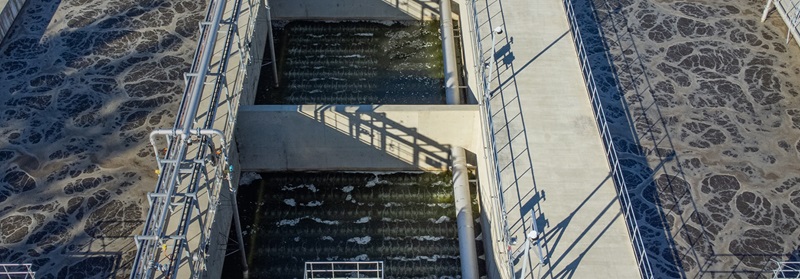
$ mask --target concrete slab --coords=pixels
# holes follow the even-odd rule
[[[516,244],[506,247],[495,245],[494,252],[500,278],[513,278],[507,273],[507,249],[511,250],[514,266],[514,278],[518,278],[523,265],[527,261],[528,271],[522,278],[640,278],[633,250],[611,177],[607,161],[583,80],[562,1],[543,1],[501,0],[496,1],[477,1],[476,6],[483,56],[497,62],[490,87],[493,95],[490,103],[497,145],[499,166],[510,236],[517,239]],[[540,264],[536,253],[522,259],[524,235],[533,228],[532,211],[536,214],[538,227],[545,232],[544,244],[545,264]],[[506,31],[496,37],[496,51],[491,53],[491,30],[502,25]]]
[[[246,171],[280,171],[369,170],[379,171],[396,170],[417,170],[438,171],[445,170],[451,165],[450,152],[451,145],[473,150],[473,146],[481,143],[474,140],[474,135],[480,130],[478,107],[474,105],[455,106],[437,105],[368,105],[357,106],[337,105],[259,105],[240,107],[237,128],[238,147],[241,152],[242,169]]]

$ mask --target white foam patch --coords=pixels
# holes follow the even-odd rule
[[[355,187],[353,186],[346,186],[342,188],[342,191],[345,193],[349,193],[353,190],[354,190]]]
[[[305,204],[302,204],[301,202],[301,206],[311,207],[315,207],[323,205],[323,202],[321,201],[312,201]]]
[[[437,237],[433,236],[414,236],[411,238],[416,240],[423,241],[438,241],[443,239],[446,237],[441,236]]]
[[[296,206],[296,201],[293,199],[284,199],[283,202],[288,205],[293,207]]]
[[[318,192],[319,190],[312,184],[302,184],[300,185],[296,186],[290,185],[284,186],[280,189],[282,190],[285,191],[293,191],[297,189],[300,189],[305,188],[311,191],[312,192]]]
[[[300,217],[302,218],[288,219],[283,219],[276,223],[276,226],[280,227],[283,226],[293,226],[297,225],[300,221],[301,220],[305,218],[306,217]]]
[[[366,217],[363,217],[355,221],[354,223],[359,224],[361,224],[369,222],[371,218],[368,216],[364,216]]]
[[[338,225],[339,223],[339,221],[324,220],[319,218],[313,217],[315,218],[310,218],[318,223],[320,223],[330,225]]]
[[[442,216],[437,219],[430,218],[429,221],[433,222],[434,223],[438,224],[451,221],[450,220],[450,218],[446,216]]]
[[[371,241],[371,237],[369,236],[365,236],[363,237],[355,237],[348,239],[348,242],[354,242],[358,244],[363,245],[367,244]]]
[[[262,179],[262,178],[259,173],[253,172],[243,172],[239,180],[239,186],[245,185],[249,185],[250,184],[256,180]]]

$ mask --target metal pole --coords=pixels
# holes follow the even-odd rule
[[[238,241],[238,245],[241,252],[243,270],[244,278],[249,278],[248,266],[243,243],[243,238],[238,210],[238,207],[236,195],[236,189],[231,185],[229,185],[231,192],[232,198],[233,212]],[[231,184],[230,177],[228,180],[229,184]],[[229,173],[228,175],[229,177],[233,174]]]
[[[764,22],[767,18],[772,5],[773,0],[767,0],[767,3],[764,9],[762,14],[761,21]]]
[[[188,108],[188,113],[184,115],[183,132],[184,141],[187,140],[194,121],[204,87],[203,85],[208,72],[209,64],[214,52],[214,47],[219,29],[220,24],[226,2],[225,0],[222,0],[216,3],[218,5],[212,19],[206,26],[211,29],[208,32],[209,36],[202,50],[202,55],[200,59],[201,63],[198,68],[198,72],[194,78],[191,93],[191,97]],[[179,157],[179,161],[183,161],[183,156]]]
[[[269,5],[268,0],[264,0],[264,4],[267,11],[266,16],[267,16],[268,30],[268,40],[270,47],[270,52],[272,63],[273,72],[275,84],[275,87],[278,88],[279,86],[279,78],[277,68],[277,64],[275,50],[273,35],[273,31],[271,21],[271,9]]]

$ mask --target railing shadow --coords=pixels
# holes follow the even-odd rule
[[[685,278],[691,276],[687,271],[695,269],[701,272],[710,264],[713,248],[702,216],[698,215],[697,205],[692,197],[690,186],[686,181],[678,155],[675,151],[648,77],[631,34],[624,22],[613,16],[620,10],[610,7],[607,1],[578,0],[564,2],[572,13],[573,32],[587,85],[592,95],[595,112],[598,116],[598,122],[604,137],[611,165],[619,169],[620,177],[616,182],[618,189],[627,188],[632,210],[628,225],[635,242],[637,237],[646,244],[641,247],[635,247],[640,258],[648,258],[653,271],[641,269],[644,277],[660,277]],[[620,49],[618,57],[612,54],[605,36],[612,36],[616,38],[614,47]],[[624,67],[615,67],[614,61],[623,61]],[[611,30],[611,35],[605,32]]]
[[[415,128],[411,128],[388,118],[385,113],[376,112],[375,109],[381,106],[360,106],[354,111],[348,113],[347,108],[353,106],[335,105],[320,105],[314,109],[313,114],[300,110],[298,112],[322,124],[362,143],[373,147],[412,166],[419,167],[425,165],[440,169],[446,169],[450,164],[450,148],[449,144],[443,144],[417,132]]]
[[[480,88],[472,89],[477,99],[482,99],[483,121],[487,152],[491,153],[488,166],[494,185],[487,185],[495,213],[492,217],[501,224],[494,225],[501,235],[495,236],[497,245],[508,245],[508,254],[496,258],[498,276],[518,277],[515,265],[523,262],[527,266],[533,267],[539,264],[534,255],[530,255],[528,259],[522,259],[526,246],[520,245],[513,249],[511,244],[519,240],[513,235],[523,235],[534,230],[539,231],[547,222],[541,209],[540,201],[544,200],[544,192],[538,192],[528,141],[516,77],[519,72],[537,58],[527,62],[521,69],[517,69],[514,62],[515,58],[512,48],[513,40],[507,33],[495,35],[490,32],[481,35],[481,30],[493,30],[496,26],[505,26],[505,20],[501,1],[484,1],[485,8],[479,10],[473,0],[468,4],[473,13],[467,16],[471,22],[470,31],[475,42],[472,50],[475,64],[474,73]],[[536,242],[540,259],[545,258],[550,253],[545,240]],[[494,46],[483,47],[481,42],[486,40],[496,43],[500,42],[502,46],[498,51]],[[520,217],[513,223],[509,223],[507,219],[509,211]],[[492,74],[497,61],[502,62],[505,68]],[[509,75],[508,79],[494,87],[495,76],[498,82],[502,75]],[[520,183],[526,184],[530,182],[529,186],[520,187]]]

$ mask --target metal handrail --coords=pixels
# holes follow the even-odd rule
[[[784,262],[774,262],[778,265],[776,269],[773,270],[773,279],[788,279],[793,278],[795,279],[800,278],[800,262],[796,261],[788,261]]]
[[[32,269],[32,264],[25,263],[23,264],[0,264],[0,278],[6,278],[10,279],[15,278],[35,279],[35,273]]]
[[[190,253],[186,236],[189,224],[197,220],[193,216],[193,208],[198,207],[196,199],[201,180],[205,178],[209,203],[209,209],[200,220],[201,225],[200,246],[190,261],[192,273],[202,273],[206,255],[205,248],[208,244],[219,198],[219,190],[225,179],[232,188],[228,159],[229,143],[226,139],[232,134],[235,115],[231,103],[238,100],[238,96],[231,97],[227,87],[226,73],[228,61],[233,45],[233,35],[240,36],[237,26],[242,0],[232,0],[233,14],[229,20],[223,20],[226,4],[226,0],[216,0],[210,2],[206,12],[205,21],[200,23],[201,30],[190,72],[186,77],[186,86],[181,101],[176,122],[171,130],[161,130],[153,132],[167,137],[167,148],[163,158],[160,157],[151,132],[151,139],[159,167],[159,179],[154,193],[149,194],[148,199],[151,203],[142,235],[136,237],[137,253],[132,269],[131,278],[151,278],[154,274],[154,261],[164,240],[176,241],[175,248],[171,254],[169,273],[175,276],[183,258]],[[177,235],[166,235],[167,217],[176,198],[186,203],[180,215],[180,221]],[[212,130],[220,97],[224,90],[228,103],[228,118],[222,131]],[[214,55],[217,37],[220,32],[224,33],[223,45],[216,51],[223,54],[222,62],[216,64],[216,71],[212,72],[211,60]],[[205,162],[207,154],[216,156],[218,164],[212,163],[215,180],[211,181]],[[186,191],[180,192],[177,188],[181,182],[182,170],[191,170]],[[200,108],[201,94],[211,88],[211,100],[207,108]],[[193,142],[198,142],[201,146],[193,158],[189,158],[189,146]],[[205,111],[205,121],[196,121],[199,108]],[[212,137],[219,136],[220,149],[215,149]],[[206,82],[207,77],[213,77],[213,82]],[[216,150],[221,151],[217,157]],[[254,21],[252,15],[249,20]],[[198,137],[197,141],[191,137]]]
[[[304,279],[317,279],[348,278],[383,279],[384,277],[384,261],[331,261],[321,262],[313,261],[311,262],[305,262],[304,269]]]
[[[500,251],[508,251],[509,243],[510,239],[507,218],[507,212],[503,195],[501,175],[497,154],[497,147],[490,103],[491,97],[489,93],[490,79],[486,74],[484,65],[486,60],[483,56],[483,51],[476,7],[474,1],[467,1],[468,5],[472,12],[467,17],[473,27],[468,29],[474,41],[472,50],[473,54],[475,67],[474,71],[476,80],[482,82],[483,87],[476,88],[476,96],[481,96],[484,98],[478,98],[481,109],[482,126],[484,139],[484,146],[485,154],[491,153],[489,168],[491,173],[494,175],[493,179],[489,179],[490,187],[491,204],[493,208],[499,208],[501,211],[492,211],[493,219],[502,221],[502,238],[497,242],[502,242],[504,247]],[[511,278],[514,274],[514,269],[513,258],[510,252],[507,252],[505,260],[507,266],[505,271],[508,273],[500,277],[507,278]]]
[[[606,149],[606,154],[618,194],[619,201],[622,208],[622,212],[625,218],[629,235],[631,239],[640,273],[642,278],[652,279],[655,278],[647,251],[640,231],[639,226],[625,179],[621,167],[618,156],[609,127],[598,91],[597,86],[586,51],[572,4],[572,0],[564,0],[564,4],[566,9],[569,23],[584,80],[587,87],[590,99],[601,136]]]

